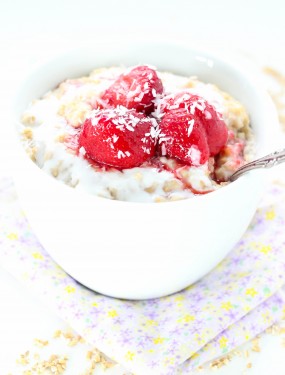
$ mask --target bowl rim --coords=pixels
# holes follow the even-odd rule
[[[149,47],[180,48],[193,53],[199,58],[211,60],[228,66],[234,71],[238,73],[255,87],[259,97],[264,103],[262,110],[270,111],[273,118],[272,125],[272,131],[278,133],[278,122],[276,109],[270,97],[261,82],[261,74],[257,74],[257,70],[252,70],[252,68],[245,59],[240,58],[240,64],[226,56],[222,53],[209,49],[197,47],[188,43],[177,41],[157,40],[147,41],[143,40],[137,41],[126,41],[120,42],[120,46],[127,46],[131,49],[132,45],[139,45],[142,47]],[[50,65],[60,61],[80,52],[88,52],[89,48],[85,47],[76,47],[49,57],[29,69],[24,75],[17,86],[16,92],[12,100],[10,109],[13,126],[13,133],[12,138],[16,141],[18,150],[20,149],[23,156],[27,162],[34,167],[35,173],[48,177],[50,182],[52,181],[65,190],[72,191],[77,195],[79,194],[94,200],[104,201],[107,204],[113,204],[134,205],[139,206],[143,205],[160,206],[165,206],[160,204],[152,204],[155,202],[136,202],[130,201],[114,200],[98,196],[82,190],[76,190],[70,186],[54,178],[44,171],[30,159],[22,147],[18,131],[16,126],[20,121],[15,109],[17,101],[20,100],[21,92],[25,91],[24,86],[38,73],[43,69]],[[198,194],[193,197],[183,199],[175,201],[169,201],[161,202],[179,206],[191,202],[193,198],[201,200],[211,199],[222,194],[225,189],[228,191],[232,189],[237,188],[239,184],[248,183],[256,179],[261,183],[265,181],[265,177],[260,173],[253,171],[230,183],[218,189],[206,194]],[[118,45],[118,41],[96,41],[92,46],[99,48],[102,46],[111,48],[113,46]]]

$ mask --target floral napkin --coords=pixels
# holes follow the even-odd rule
[[[197,283],[178,293],[164,298],[141,301],[129,301],[111,298],[95,293],[75,281],[56,264],[38,241],[21,210],[12,183],[8,178],[0,181],[0,263],[17,278],[23,282],[41,298],[91,344],[136,374],[163,375],[185,374],[202,364],[227,352],[255,336],[279,319],[284,312],[285,303],[280,288],[285,282],[285,238],[284,234],[285,214],[285,188],[280,185],[272,185],[246,233],[229,255],[211,272]]]

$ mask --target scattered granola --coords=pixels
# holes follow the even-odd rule
[[[68,369],[69,356],[76,353],[74,347],[80,345],[79,351],[85,350],[85,356],[83,356],[76,372],[81,375],[94,375],[97,368],[100,368],[106,370],[113,367],[116,363],[108,358],[96,348],[90,348],[82,337],[70,329],[68,330],[56,330],[49,339],[43,339],[35,338],[30,349],[24,352],[16,361],[17,366],[21,368],[21,374],[26,375],[36,375],[40,374],[47,375],[60,375],[65,373]],[[58,341],[61,340],[61,346],[63,349],[58,348]],[[35,351],[37,347],[40,351]],[[55,351],[57,353],[51,353]]]
[[[29,353],[31,352],[27,351],[25,353],[21,354],[19,359],[16,360],[17,363],[21,365],[25,365],[29,364]]]
[[[231,356],[229,355],[225,355],[227,356],[224,356],[211,362],[210,364],[210,368],[213,369],[218,369],[226,365],[230,362],[231,358]]]
[[[48,345],[50,343],[46,340],[43,340],[39,339],[35,338],[37,339],[34,339],[34,344],[39,347],[43,347]]]
[[[57,330],[47,339],[34,339],[33,345],[18,358],[16,362],[21,371],[16,373],[11,372],[11,374],[36,375],[40,374],[49,375],[73,374],[70,370],[75,371],[79,375],[95,375],[102,370],[107,371],[117,365],[115,362],[107,357],[96,348],[91,348],[82,337],[70,329],[65,330]],[[218,371],[238,358],[243,361],[244,365],[243,375],[247,375],[249,370],[254,367],[254,357],[259,354],[263,355],[265,349],[262,350],[264,336],[265,337],[269,335],[276,338],[279,342],[281,346],[285,347],[285,316],[282,321],[273,325],[264,332],[253,339],[243,346],[242,349],[236,349],[225,355],[215,359],[207,364],[201,365],[196,369],[197,373],[202,373],[212,371]],[[83,354],[77,368],[68,367],[72,357],[76,356],[81,350]],[[127,375],[134,375],[128,372],[127,374],[122,368],[122,371],[118,370],[116,374]],[[59,341],[64,350],[57,349]],[[35,351],[36,347],[40,351]]]

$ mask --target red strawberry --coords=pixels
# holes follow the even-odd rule
[[[173,95],[166,96],[163,100],[160,105],[160,110],[164,113],[180,108],[185,110],[201,120],[206,132],[211,157],[218,154],[226,143],[227,142],[228,134],[227,126],[223,120],[221,114],[217,112],[213,106],[209,104],[206,100],[198,96],[186,91]]]
[[[150,158],[154,155],[155,143],[154,137],[155,133],[156,121],[147,117],[141,113],[138,113],[134,110],[129,110],[121,106],[117,106],[119,107],[100,110],[93,110],[91,114],[84,122],[79,139],[79,147],[83,147],[88,156],[95,161],[122,169],[138,166]]]
[[[182,91],[175,94],[171,94],[164,97],[159,104],[160,112],[165,113],[166,113],[172,110],[181,109],[186,109],[188,112],[192,102],[192,98],[194,98],[194,100],[200,98],[196,95],[193,95],[193,94],[187,91]]]
[[[101,98],[103,102],[110,106],[116,106],[121,105],[129,109],[134,109],[139,112],[143,112],[147,114],[151,113],[154,108],[154,100],[158,94],[162,94],[163,90],[163,86],[161,81],[158,77],[156,71],[147,66],[138,66],[126,73],[119,76],[115,82],[102,94]]]
[[[175,157],[191,165],[197,166],[205,163],[209,158],[209,148],[208,146],[206,132],[200,119],[183,109],[177,109],[167,112],[160,123],[159,146],[160,154],[163,156]]]

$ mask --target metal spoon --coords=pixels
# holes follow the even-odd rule
[[[228,178],[230,182],[234,181],[241,176],[246,173],[254,169],[265,168],[270,168],[277,165],[283,163],[281,162],[285,162],[285,149],[281,149],[283,150],[276,151],[263,157],[246,164],[241,167],[234,173]]]

